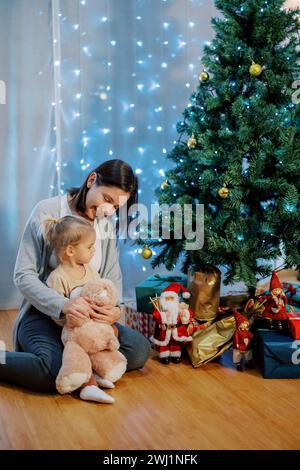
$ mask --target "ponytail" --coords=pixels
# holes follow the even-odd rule
[[[58,222],[59,224],[60,219],[54,218],[48,218],[43,221],[43,226],[44,238],[47,244],[51,246],[53,246],[55,242],[56,236],[56,229]]]

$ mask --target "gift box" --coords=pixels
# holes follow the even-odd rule
[[[300,308],[295,306],[293,312],[290,311],[290,306],[287,306],[287,308],[289,319],[289,326],[290,332],[291,334],[294,339],[300,339]]]
[[[300,340],[300,314],[297,316],[291,314],[291,316],[289,316],[289,327],[291,334],[294,339],[296,339]]]
[[[152,336],[154,328],[154,323],[153,316],[146,313],[137,311],[136,301],[132,300],[128,300],[130,301],[126,301],[120,305],[121,313],[124,319],[125,325],[133,329],[138,331],[146,337],[149,338]]]
[[[135,289],[136,293],[136,303],[138,312],[143,312],[147,314],[152,314],[154,309],[153,305],[150,301],[150,297],[160,296],[160,295],[164,289],[174,282],[178,283],[186,287],[187,285],[187,276],[185,275],[172,276],[155,274],[149,277],[144,281],[137,285]]]
[[[281,333],[282,332],[259,329],[256,333],[254,344],[254,356],[260,368],[264,378],[300,378],[300,345],[291,337]]]

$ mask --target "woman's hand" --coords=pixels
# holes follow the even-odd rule
[[[120,308],[109,305],[99,306],[91,302],[90,307],[93,309],[91,314],[90,315],[91,318],[102,321],[112,324],[119,320],[121,315],[120,312]]]
[[[71,316],[74,318],[80,319],[84,320],[85,318],[89,318],[94,312],[92,308],[91,307],[91,300],[87,297],[77,297],[65,303],[62,309],[62,313],[66,316]]]

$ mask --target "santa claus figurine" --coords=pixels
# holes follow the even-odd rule
[[[284,292],[280,281],[275,271],[274,271],[271,278],[270,285],[270,294],[262,297],[266,302],[265,307],[263,314],[263,317],[269,320],[271,326],[281,330],[286,328],[288,324],[288,317],[286,309],[286,305],[288,302],[287,298]]]
[[[246,365],[249,367],[252,367],[252,360],[253,356],[252,354],[251,345],[253,334],[249,331],[250,325],[249,320],[245,316],[241,314],[236,310],[233,311],[236,322],[236,329],[233,336],[233,362],[236,366],[238,371],[243,371]]]
[[[176,363],[180,362],[182,346],[186,343],[192,341],[192,337],[188,334],[188,327],[192,320],[192,313],[189,307],[186,303],[180,301],[179,295],[182,290],[182,298],[189,298],[190,294],[183,286],[177,283],[172,283],[161,294],[156,304],[157,308],[153,311],[153,316],[155,324],[154,335],[150,338],[158,350],[160,360],[163,364],[167,364],[171,361]]]

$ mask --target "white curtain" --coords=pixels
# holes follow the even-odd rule
[[[164,171],[169,165],[165,158],[177,135],[176,124],[188,103],[190,95],[197,88],[203,44],[213,36],[209,19],[216,14],[212,0],[91,0],[0,0],[0,199],[1,229],[0,309],[18,307],[19,297],[13,285],[13,269],[21,233],[32,208],[39,200],[64,192],[67,187],[81,184],[90,170],[109,158],[120,158],[131,164],[140,177],[140,201],[148,205],[155,201],[154,190],[164,179]],[[133,297],[135,285],[152,273],[149,261],[144,261],[129,242],[125,245],[121,242],[120,248],[125,297]],[[5,87],[5,101],[2,95]]]
[[[53,109],[49,105],[53,98],[52,30],[51,17],[51,0],[38,1],[0,0],[0,79],[5,85],[5,99],[0,100],[0,157],[1,161],[0,184],[0,232],[1,236],[0,251],[0,309],[16,308],[19,300],[18,294],[13,285],[13,270],[20,237],[26,220],[37,201],[51,195],[50,185],[56,185],[55,156],[51,151],[55,137],[53,129]]]

